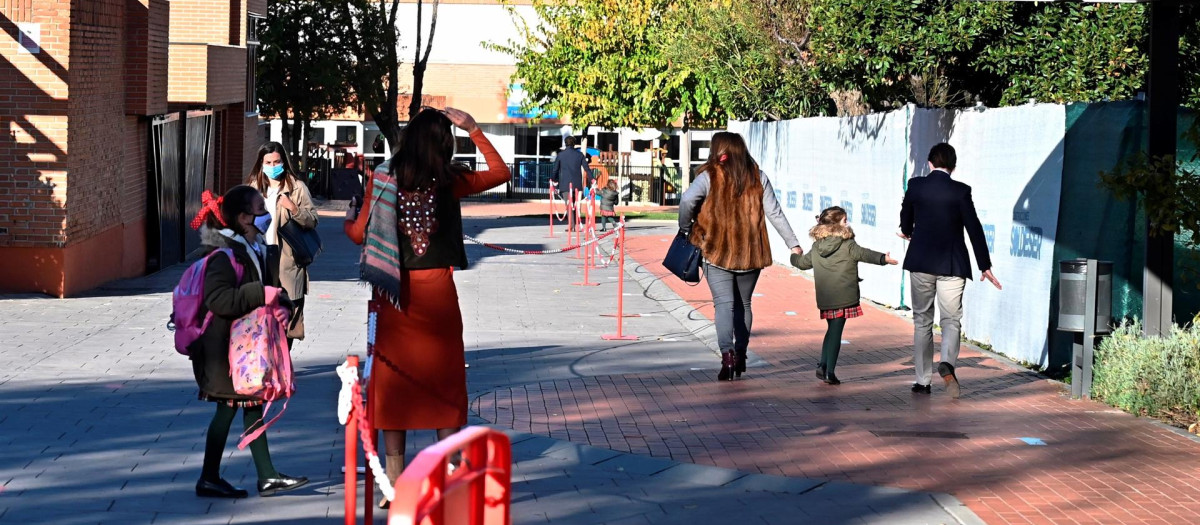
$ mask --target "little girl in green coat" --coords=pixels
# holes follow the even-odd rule
[[[861,316],[858,266],[859,262],[881,265],[899,263],[888,255],[861,247],[854,240],[854,232],[849,226],[845,210],[837,205],[822,211],[818,218],[818,224],[810,230],[809,235],[814,241],[813,247],[802,255],[792,254],[791,260],[792,265],[802,270],[813,269],[816,291],[816,301],[822,317],[829,323],[822,348],[821,360],[816,371],[816,376],[831,385],[841,384],[834,372],[840,349],[842,332],[847,319]]]

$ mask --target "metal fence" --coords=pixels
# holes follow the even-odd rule
[[[606,177],[616,181],[620,190],[620,201],[625,204],[636,203],[664,205],[677,205],[681,192],[681,182],[678,170],[673,167],[613,165],[592,165],[590,172],[593,179]],[[363,169],[376,166],[383,159],[359,158],[357,162],[328,153],[311,157],[306,181],[314,194],[331,199],[348,199],[351,194],[362,195],[366,179]],[[467,197],[474,200],[531,200],[548,198],[553,163],[534,160],[521,160],[508,165],[512,176],[508,183]],[[472,169],[477,169],[472,158],[462,162]]]

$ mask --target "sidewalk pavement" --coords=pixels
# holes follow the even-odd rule
[[[598,315],[615,310],[618,270],[614,265],[590,274],[600,287],[571,286],[582,277],[579,262],[568,255],[513,255],[469,245],[472,267],[456,276],[465,322],[473,423],[490,423],[511,433],[514,444],[513,523],[704,523],[734,520],[767,523],[981,523],[971,511],[947,494],[833,480],[783,476],[777,468],[729,468],[748,451],[787,465],[799,451],[777,446],[754,451],[738,432],[719,436],[680,433],[679,420],[711,429],[697,412],[666,413],[649,406],[635,414],[615,402],[672,402],[650,396],[671,385],[719,393],[754,383],[717,385],[711,379],[714,356],[703,340],[712,338],[710,323],[683,310],[679,298],[626,281],[625,308],[644,316],[625,320],[627,332],[644,336],[638,341],[604,341],[599,336],[614,331],[616,320]],[[189,360],[173,351],[172,336],[164,327],[170,308],[170,291],[185,268],[179,265],[150,276],[114,283],[77,298],[61,300],[32,295],[0,296],[0,458],[0,523],[328,523],[342,519],[343,430],[336,420],[337,379],[334,369],[348,353],[365,354],[366,289],[356,282],[358,251],[340,234],[341,222],[327,213],[320,227],[327,251],[314,264],[305,317],[309,335],[292,353],[299,387],[283,418],[268,432],[274,464],[285,473],[310,477],[309,486],[272,498],[210,500],[193,495],[212,405],[196,400]],[[545,225],[538,220],[466,218],[464,232],[490,242],[531,250],[562,245],[563,237],[545,239]],[[256,478],[249,453],[228,445],[221,474],[234,484],[252,489]],[[770,438],[794,432],[792,428],[747,421],[738,431]],[[419,432],[410,442],[410,457],[433,440],[433,432]],[[702,447],[711,458],[667,454]]]
[[[751,472],[953,494],[987,523],[1196,523],[1200,517],[1200,446],[1195,438],[1150,420],[1134,417],[1096,402],[1069,400],[1062,385],[973,348],[964,347],[957,370],[965,392],[960,400],[950,399],[936,377],[933,396],[910,394],[912,381],[912,325],[908,319],[879,307],[865,306],[866,315],[847,324],[838,371],[842,386],[827,386],[813,376],[825,328],[816,311],[812,281],[798,271],[778,265],[764,271],[755,294],[751,368],[741,381],[720,384],[713,380],[719,363],[715,350],[701,368],[572,380],[502,389],[478,398],[474,406],[482,418],[518,429],[578,441],[589,441],[614,450]],[[708,286],[690,287],[670,276],[660,263],[674,229],[666,228],[630,238],[628,271],[657,297],[680,295],[688,304],[672,311],[713,318]],[[654,334],[636,327],[629,334]]]

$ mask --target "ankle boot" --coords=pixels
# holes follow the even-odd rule
[[[736,368],[736,357],[734,351],[727,351],[722,354],[722,367],[717,377],[718,381],[722,381],[733,380],[733,372]]]

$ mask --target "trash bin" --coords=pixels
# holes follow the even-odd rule
[[[1085,310],[1087,287],[1087,259],[1073,259],[1060,262],[1058,330],[1072,332],[1085,332]],[[1094,334],[1106,334],[1110,332],[1112,299],[1112,261],[1097,261],[1097,290]]]

